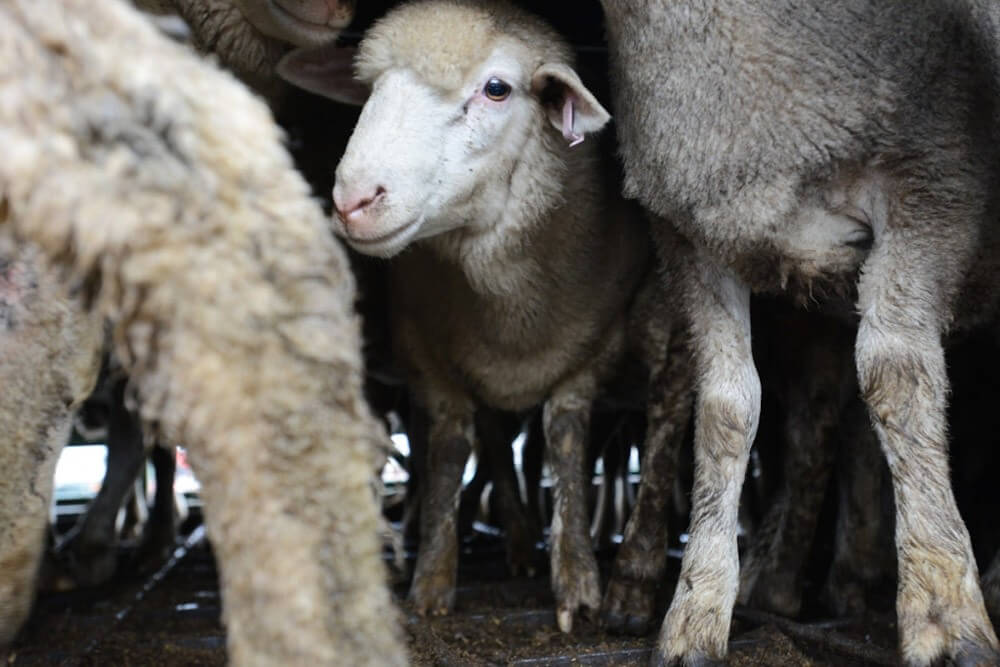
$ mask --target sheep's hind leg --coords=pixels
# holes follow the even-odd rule
[[[417,612],[422,615],[444,615],[451,611],[454,603],[458,556],[457,516],[464,469],[474,443],[474,411],[471,405],[464,405],[458,409],[432,415],[428,443],[425,484],[421,504],[420,524],[421,530],[418,556],[409,595]],[[429,401],[429,405],[438,405],[437,401]]]
[[[644,352],[650,371],[647,401],[647,426],[639,489],[635,506],[625,530],[624,539],[617,555],[602,607],[602,619],[607,629],[613,632],[641,635],[646,633],[653,616],[656,593],[665,573],[668,538],[667,522],[670,498],[673,490],[679,450],[685,436],[690,415],[692,399],[693,369],[685,331],[669,336],[650,336],[646,339],[650,344]]]
[[[559,388],[544,406],[543,419],[547,454],[555,479],[554,491],[555,503],[551,528],[551,573],[557,608],[557,622],[563,633],[572,631],[574,616],[579,612],[589,613],[598,611],[600,604],[599,574],[596,559],[590,545],[587,490],[590,478],[584,469],[591,407],[596,385],[591,377],[580,377]]]
[[[700,257],[685,272],[687,306],[691,317],[692,344],[699,383],[696,405],[695,438],[695,472],[690,533],[672,603],[663,624],[653,664],[705,665],[725,661],[731,617],[739,582],[739,566],[737,546],[737,522],[740,493],[760,411],[761,386],[753,360],[750,342],[749,289],[732,274],[716,266],[710,258]]]
[[[856,360],[861,390],[892,473],[896,511],[896,542],[899,578],[896,601],[902,658],[907,665],[928,665],[944,659],[959,665],[1000,665],[997,639],[987,616],[968,532],[959,514],[950,485],[947,449],[946,403],[949,387],[941,338],[947,316],[940,304],[947,303],[949,278],[958,283],[960,258],[934,256],[927,248],[951,248],[947,242],[914,244],[910,228],[906,237],[894,238],[890,229],[877,241],[860,278],[858,311],[862,314],[856,345]],[[923,251],[923,255],[906,251],[912,247]],[[941,302],[927,295],[941,295]]]

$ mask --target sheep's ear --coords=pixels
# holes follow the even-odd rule
[[[572,68],[560,63],[548,63],[539,67],[533,74],[531,84],[532,92],[538,96],[545,108],[551,123],[559,130],[572,147],[583,141],[586,134],[600,130],[610,119],[610,115],[585,86]]]
[[[296,86],[339,102],[350,105],[363,106],[370,93],[368,86],[354,79],[353,61],[357,51],[356,47],[338,47],[334,42],[320,46],[295,49],[284,56],[277,65],[276,72],[284,79]]]

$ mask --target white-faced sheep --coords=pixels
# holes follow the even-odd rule
[[[43,549],[53,489],[54,466],[69,437],[74,409],[92,390],[99,372],[102,331],[99,319],[86,313],[81,304],[66,295],[64,286],[42,265],[40,253],[30,244],[15,244],[11,238],[0,231],[0,379],[4,388],[0,392],[0,466],[4,472],[0,479],[0,647],[10,641],[28,614],[35,589],[35,580]]]
[[[219,564],[230,660],[235,664],[403,664],[405,659],[384,578],[372,477],[376,444],[385,438],[362,399],[359,327],[352,312],[354,285],[344,254],[330,234],[327,221],[292,165],[266,107],[231,77],[161,35],[132,8],[110,0],[11,0],[0,5],[0,139],[6,154],[0,166],[0,226],[38,244],[112,324],[116,352],[137,387],[142,416],[166,442],[186,443],[203,491],[206,524]]]
[[[575,613],[601,606],[597,566],[589,543],[584,468],[591,404],[603,382],[616,371],[626,349],[628,307],[648,269],[651,250],[640,217],[627,214],[606,186],[592,141],[574,148],[585,136],[600,129],[610,117],[573,71],[573,55],[566,43],[543,22],[505,3],[434,1],[407,4],[389,13],[366,34],[356,60],[358,78],[372,89],[337,171],[334,192],[336,231],[361,253],[394,258],[390,265],[391,314],[394,343],[417,401],[430,411],[427,485],[421,507],[421,544],[410,595],[419,613],[445,613],[453,606],[458,548],[454,515],[466,459],[476,442],[475,415],[480,406],[519,412],[543,403],[545,439],[556,482],[551,557],[559,627],[569,632]],[[278,71],[304,87],[339,98],[344,78],[327,78],[323,53],[290,55]],[[659,346],[648,358],[654,376],[666,372],[666,346],[677,325],[657,298],[657,317],[645,317],[641,328],[659,328]],[[663,448],[671,446],[674,423],[653,427]],[[677,403],[682,406],[688,391],[683,381]],[[661,410],[661,419],[678,417],[672,410]],[[687,366],[678,362],[675,377]]]
[[[750,347],[749,295],[752,289],[816,302],[854,293],[860,321],[854,350],[859,383],[892,473],[897,508],[896,535],[899,569],[897,605],[902,656],[912,666],[949,658],[960,664],[996,664],[1000,659],[996,635],[986,615],[968,535],[957,510],[948,477],[946,408],[948,385],[942,339],[949,331],[994,319],[997,301],[998,179],[995,21],[978,22],[962,2],[942,0],[759,3],[737,0],[666,3],[649,0],[604,0],[627,193],[672,222],[691,243],[685,291],[699,380],[696,425],[696,474],[691,532],[678,585],[660,635],[659,660],[688,664],[725,656],[732,607],[738,587],[737,503],[759,414],[760,386]],[[997,3],[979,3],[980,19],[1000,13]]]

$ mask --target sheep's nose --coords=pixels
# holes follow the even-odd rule
[[[342,188],[338,185],[334,187],[333,195],[334,203],[338,216],[349,231],[353,227],[364,226],[375,204],[384,198],[386,191],[384,187],[379,185],[369,189],[363,189],[349,190]]]

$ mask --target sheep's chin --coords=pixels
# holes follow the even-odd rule
[[[354,238],[349,235],[343,235],[344,239],[351,248],[363,254],[376,257],[389,258],[397,254],[407,247],[421,229],[419,218],[396,227],[391,231],[374,239],[369,240]]]

